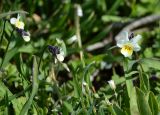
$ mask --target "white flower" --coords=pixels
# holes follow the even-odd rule
[[[81,6],[79,4],[77,7],[77,14],[80,18],[81,17],[83,16],[83,12]]]
[[[16,28],[20,29],[24,29],[24,24],[21,20],[20,22],[20,15],[18,14],[17,18],[12,18],[10,19],[10,23],[14,25]]]
[[[108,80],[109,86],[110,84],[111,89],[115,90],[116,88],[116,84],[115,86],[114,80],[110,80],[109,82]]]
[[[138,35],[134,37],[133,35],[132,37],[127,35],[129,34],[127,32],[123,32],[123,33],[120,39],[117,40],[117,46],[121,48],[121,53],[126,57],[130,57],[132,55],[133,51],[139,51],[141,49],[139,45],[138,46],[138,41],[143,37],[140,35]],[[128,39],[131,38],[130,40]]]

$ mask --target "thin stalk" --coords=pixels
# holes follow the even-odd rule
[[[43,56],[43,55],[45,51],[48,46],[49,45],[45,46],[42,52],[39,63],[38,64],[38,72],[40,67],[40,66]]]
[[[117,103],[118,103],[118,95],[115,89],[113,89],[114,93]]]
[[[11,40],[12,37],[15,29],[14,27],[9,38],[9,40],[5,51],[5,55],[3,57],[0,68],[2,68],[3,63],[7,53]]]
[[[129,59],[125,58],[124,67],[125,77],[126,81],[126,85],[129,98],[131,97],[131,93],[133,86],[132,80],[129,79],[128,72],[128,60]]]
[[[76,34],[78,42],[78,45],[80,49],[79,55],[80,53],[80,58],[82,62],[83,67],[85,67],[84,56],[82,49],[82,43],[80,33],[80,18],[77,14],[78,4],[75,4],[75,22],[76,30]]]
[[[0,47],[3,39],[4,34],[5,26],[7,20],[5,18],[3,26],[2,31],[0,42]]]

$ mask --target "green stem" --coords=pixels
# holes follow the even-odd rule
[[[48,46],[49,45],[46,45],[43,50],[41,55],[40,60],[38,64],[38,71],[40,67],[40,66],[43,56],[43,55],[45,51]]]
[[[0,47],[3,39],[4,34],[5,26],[7,20],[4,20],[3,28],[2,29],[2,33],[0,41]]]
[[[9,38],[9,40],[6,48],[5,53],[2,60],[0,68],[2,68],[3,63],[7,53],[11,40],[12,37],[15,29],[14,27]]]
[[[128,60],[129,59],[125,58],[124,67],[125,77],[126,81],[126,85],[129,98],[131,97],[131,93],[133,88],[133,85],[132,80],[129,79],[130,76],[128,76],[128,70],[129,72],[128,67]]]
[[[83,67],[85,67],[84,56],[82,49],[82,43],[80,33],[80,18],[77,14],[77,10],[79,6],[78,4],[75,4],[75,22],[76,30],[76,34],[78,41],[78,45],[80,49],[80,58],[82,62]]]

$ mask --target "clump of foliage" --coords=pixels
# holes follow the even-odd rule
[[[0,114],[30,115],[35,114],[39,115],[56,114],[62,114],[66,115],[70,114],[109,115],[107,114],[120,115],[158,115],[160,112],[160,44],[160,4],[159,0],[144,0],[138,1],[134,0],[130,1],[116,0],[117,1],[93,0],[82,1],[60,0],[49,1],[37,0],[33,1],[29,0],[25,1],[20,0],[16,1],[9,1],[1,1],[0,6],[0,80]]]

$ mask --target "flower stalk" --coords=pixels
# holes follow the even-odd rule
[[[79,55],[80,53],[80,58],[82,62],[83,68],[85,66],[84,57],[84,55],[82,49],[82,43],[80,33],[80,17],[78,13],[77,12],[80,6],[81,5],[75,4],[75,22],[76,30],[76,34],[78,41],[78,45],[80,49]]]
[[[0,68],[2,68],[4,62],[5,56],[6,58],[7,51],[8,51],[11,40],[12,37],[15,30],[15,29],[14,27],[9,38],[9,40],[6,48],[5,53],[2,60]]]
[[[131,79],[128,78],[131,76],[128,76],[128,70],[129,72],[128,67],[128,61],[129,61],[126,57],[124,61],[124,64],[123,68],[124,66],[125,77],[126,85],[129,99],[131,97],[131,93],[133,90],[132,91],[133,87],[133,84]]]
[[[3,39],[4,34],[5,26],[7,20],[5,18],[3,26],[2,31],[0,42],[0,47]]]

